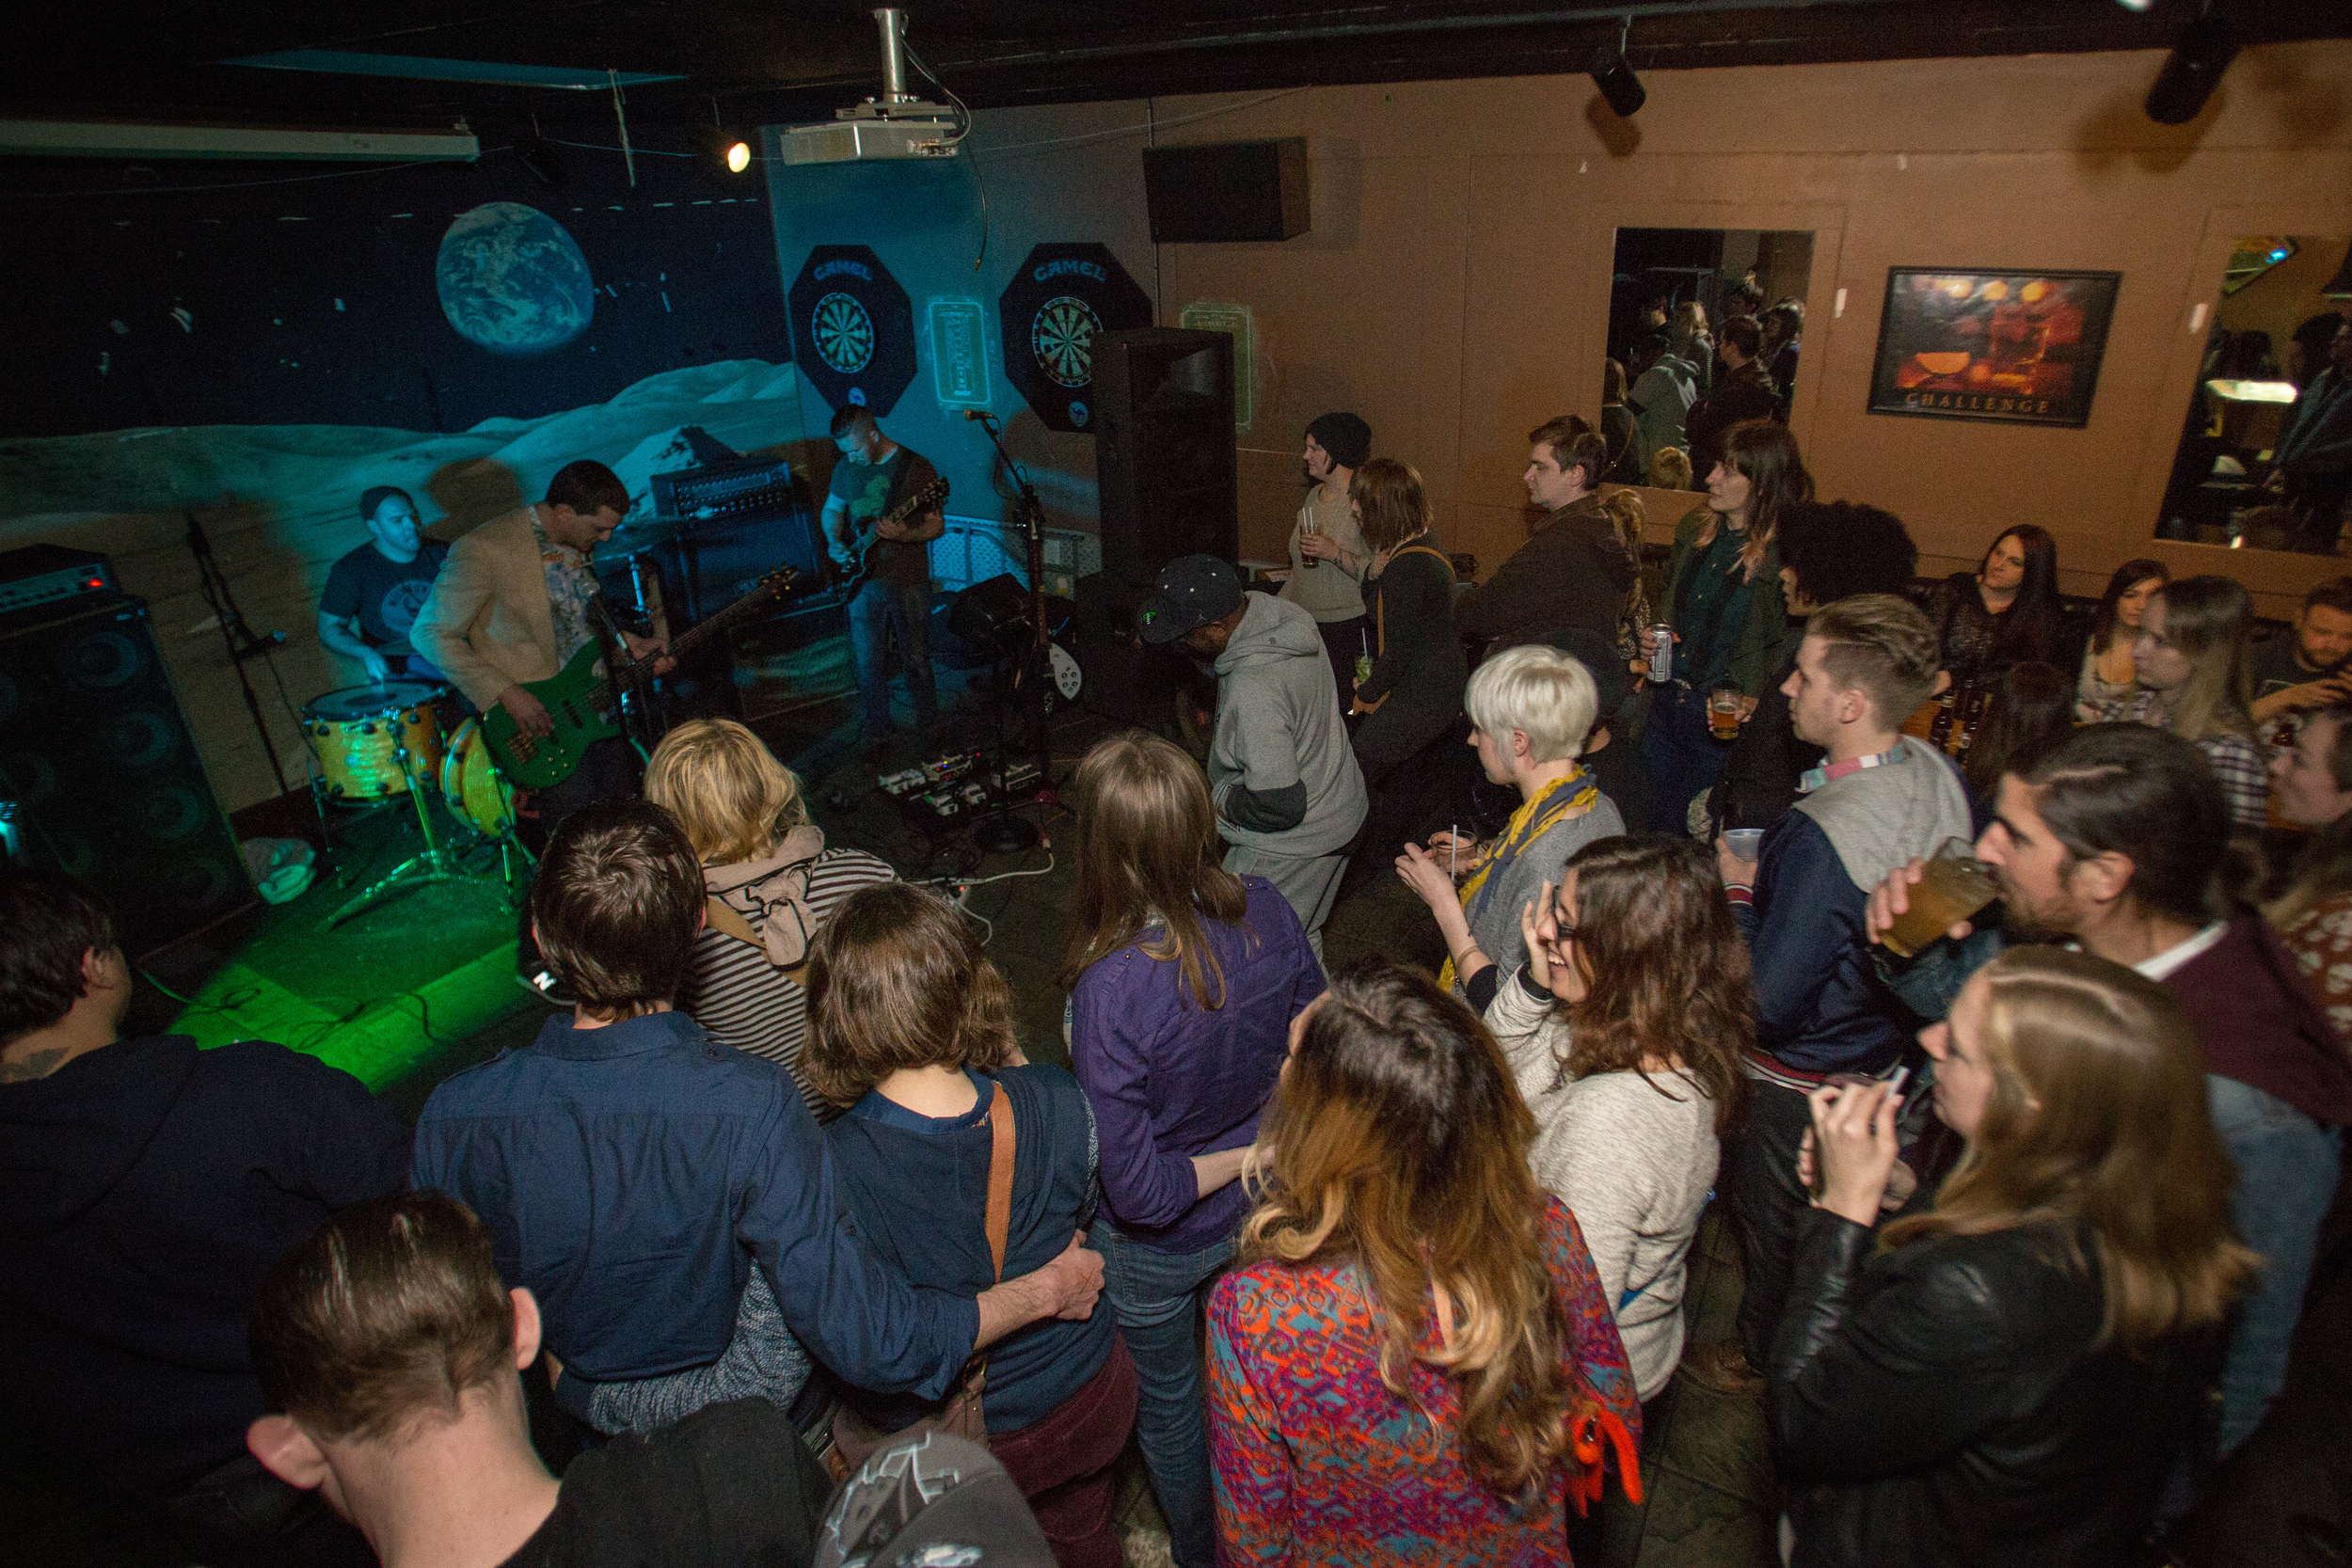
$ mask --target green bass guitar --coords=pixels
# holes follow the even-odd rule
[[[502,705],[493,705],[482,715],[482,732],[501,772],[516,786],[535,791],[549,788],[573,773],[589,744],[623,734],[615,711],[611,676],[596,670],[607,655],[601,643],[593,641],[576,654],[557,674],[540,681],[521,683],[522,689],[539,700],[553,723],[552,733],[539,736],[524,736]],[[669,648],[670,657],[683,659],[701,644],[791,588],[800,573],[788,565],[767,573],[749,593],[683,634]]]

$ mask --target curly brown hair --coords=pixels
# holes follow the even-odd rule
[[[1564,877],[1574,876],[1574,958],[1586,989],[1581,1000],[1563,1005],[1569,1044],[1560,1070],[1570,1079],[1620,1070],[1639,1073],[1657,1092],[1679,1100],[1670,1082],[1678,1074],[1710,1099],[1719,1133],[1733,1126],[1745,1087],[1740,1057],[1755,1041],[1749,956],[1736,928],[1712,856],[1688,838],[1645,835],[1605,839],[1586,845],[1565,863]]]

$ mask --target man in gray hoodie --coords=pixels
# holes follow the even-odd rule
[[[1212,661],[1220,688],[1207,774],[1220,833],[1229,846],[1225,870],[1266,877],[1294,907],[1315,952],[1346,863],[1345,851],[1367,813],[1367,793],[1346,735],[1316,622],[1299,606],[1269,595],[1246,594],[1232,566],[1215,557],[1195,554],[1171,562],[1158,574],[1154,594],[1138,610],[1138,633],[1147,643],[1176,643],[1198,659]]]

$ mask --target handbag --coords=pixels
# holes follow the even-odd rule
[[[834,1456],[836,1481],[856,1471],[878,1448],[910,1432],[937,1432],[988,1446],[982,1404],[986,1372],[986,1354],[975,1352],[958,1384],[938,1412],[921,1418],[897,1433],[882,1433],[845,1404],[836,1410],[833,1420]],[[1009,1099],[1001,1085],[993,1084],[988,1117],[992,1136],[984,1227],[996,1283],[1001,1283],[1008,1239],[1015,1150],[1015,1131]]]

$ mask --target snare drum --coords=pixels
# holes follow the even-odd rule
[[[498,769],[481,732],[480,720],[469,717],[453,733],[441,768],[441,791],[453,815],[487,837],[500,838],[509,832],[515,823],[514,790]]]
[[[372,803],[409,790],[398,753],[404,746],[418,775],[428,778],[442,764],[443,749],[439,720],[430,704],[445,689],[437,684],[413,680],[392,680],[334,690],[314,699],[301,711],[302,730],[315,758],[327,798],[341,802]]]

